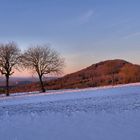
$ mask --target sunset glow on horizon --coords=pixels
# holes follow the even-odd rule
[[[23,52],[29,46],[33,44],[46,44],[60,53],[63,58],[64,56],[66,65],[65,66],[63,75],[78,71],[91,65],[98,62],[111,59],[122,59],[130,62],[136,64],[140,64],[140,40],[140,11],[139,4],[140,6],[140,1],[134,0],[119,0],[115,1],[109,0],[73,0],[69,1],[63,0],[40,0],[42,1],[34,0],[23,0],[25,1],[17,0],[1,0],[0,9],[0,17],[1,21],[0,30],[0,43],[15,41]],[[25,71],[16,71],[14,75],[15,76],[25,77],[32,76],[31,72]]]

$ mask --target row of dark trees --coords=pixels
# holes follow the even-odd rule
[[[30,70],[34,72],[38,75],[42,92],[45,92],[45,90],[43,82],[43,77],[48,74],[53,73],[60,74],[62,71],[64,64],[64,60],[60,55],[60,54],[46,45],[35,45],[30,47],[22,53],[20,49],[15,42],[9,42],[11,43],[4,44],[0,44],[0,73],[5,76],[6,82],[6,95],[9,96],[9,79],[11,75],[13,75],[15,70],[26,69]]]

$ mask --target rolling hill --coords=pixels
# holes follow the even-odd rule
[[[25,93],[23,96],[23,93],[15,94],[8,97],[0,96],[0,139],[3,140],[87,140],[85,139],[92,140],[140,140],[140,134],[139,132],[140,128],[140,83],[136,83],[138,84],[121,85],[113,87],[105,87],[84,89],[66,90],[55,91],[51,91],[44,93],[36,94],[39,92]]]
[[[116,59],[114,60],[109,60],[97,63],[92,65],[77,72],[66,75],[63,77],[49,81],[50,82],[45,82],[45,85],[46,89],[52,90],[53,89],[59,89],[82,88],[93,87],[109,85],[124,84],[129,83],[140,82],[140,66],[138,65],[133,64],[124,60]],[[17,86],[16,88],[12,89],[12,92],[32,91],[33,91],[41,89],[39,83],[35,83],[33,84],[29,84],[21,86]]]

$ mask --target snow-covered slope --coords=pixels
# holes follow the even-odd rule
[[[14,94],[10,97],[6,98],[4,97],[0,97],[0,140],[65,140],[128,140],[140,140],[140,135],[139,131],[140,129],[140,83],[113,87],[94,88],[71,90],[58,91],[54,91],[43,94],[33,93],[27,95],[26,93],[22,93],[18,95]]]

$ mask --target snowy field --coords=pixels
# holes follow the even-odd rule
[[[28,93],[14,94],[8,98],[1,95],[0,98],[0,140],[140,140],[140,83],[136,84],[133,84],[121,86],[111,87],[93,88],[78,90],[49,91],[45,94],[33,93],[26,94]]]

